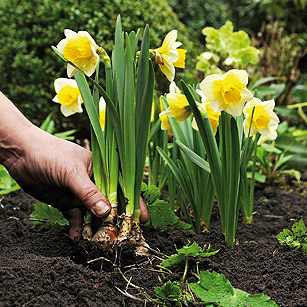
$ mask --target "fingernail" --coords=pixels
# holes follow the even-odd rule
[[[97,205],[94,205],[93,209],[95,213],[99,216],[101,216],[106,215],[109,210],[110,210],[110,208],[105,202],[101,201],[100,201],[95,204]]]

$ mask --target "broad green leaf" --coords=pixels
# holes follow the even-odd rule
[[[176,255],[172,255],[167,259],[165,260],[160,264],[164,267],[170,267],[175,265],[179,263],[184,260],[185,256],[186,255],[180,254],[174,254]]]
[[[301,219],[300,221],[294,224],[293,223],[292,230],[294,235],[298,237],[302,237],[302,236],[306,235],[306,227],[303,220]]]
[[[35,204],[34,205],[34,210],[30,215],[30,219],[33,225],[33,227],[38,226],[47,228],[48,227],[62,227],[70,224],[67,220],[66,220],[61,212],[55,208],[49,205],[41,203],[37,203]]]
[[[189,285],[193,293],[201,299],[205,303],[214,303],[221,307],[230,307],[234,306],[241,307],[263,307],[278,306],[275,302],[271,300],[269,296],[262,294],[250,295],[246,292],[238,289],[234,289],[229,281],[225,277],[223,274],[219,274],[215,272],[201,271],[200,274],[200,283],[190,283]]]
[[[267,152],[272,153],[281,154],[282,152],[281,150],[269,144],[267,144],[265,143],[260,146]]]
[[[10,175],[4,166],[0,164],[0,195],[8,194],[15,191],[20,189],[20,187],[16,182]]]
[[[182,306],[180,302],[181,293],[180,288],[180,287],[171,281],[170,280],[168,281],[160,287],[154,287],[156,296],[161,299],[164,300],[168,300],[166,301],[170,304],[172,302],[171,306]]]

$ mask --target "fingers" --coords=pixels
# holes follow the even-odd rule
[[[73,177],[69,180],[68,187],[74,194],[91,213],[98,217],[103,217],[109,214],[111,208],[108,200],[107,199],[93,182],[91,181],[86,172],[83,174],[80,172],[77,176]]]
[[[78,208],[74,208],[65,212],[64,215],[69,221],[69,235],[72,240],[81,238],[82,228],[83,220],[83,216],[82,211]]]
[[[139,205],[140,211],[140,223],[146,223],[148,219],[148,212],[146,204],[143,198],[141,197],[140,196],[140,201]]]

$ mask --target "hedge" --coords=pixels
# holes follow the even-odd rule
[[[0,88],[34,123],[39,124],[53,110],[58,109],[58,105],[51,101],[55,93],[53,87],[53,82],[55,78],[66,76],[66,71],[62,61],[51,50],[50,45],[56,45],[64,36],[64,29],[68,28],[75,31],[86,30],[93,36],[97,43],[110,52],[113,45],[115,23],[118,13],[122,16],[123,29],[128,32],[139,28],[143,28],[145,24],[149,24],[151,31],[151,47],[159,47],[166,33],[173,29],[178,29],[178,40],[182,42],[187,50],[194,50],[189,33],[165,0],[86,0],[82,1],[70,0],[33,0],[29,1],[15,0],[0,0]],[[85,117],[77,114],[66,120],[69,125],[77,121],[79,129],[86,121]],[[66,121],[57,112],[57,123]]]

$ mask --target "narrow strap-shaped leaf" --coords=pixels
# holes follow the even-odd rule
[[[90,78],[87,79],[92,83],[98,88],[99,92],[103,97],[108,107],[109,112],[110,110],[110,114],[112,117],[113,125],[116,136],[117,144],[120,155],[123,151],[122,138],[122,134],[120,122],[119,115],[112,101],[109,97],[107,93],[105,91],[97,82]]]
[[[201,114],[196,105],[195,101],[186,84],[182,80],[182,87],[185,94],[190,105],[197,123],[207,153],[213,180],[214,186],[218,200],[221,198],[222,189],[221,188],[221,164],[219,156],[219,152],[217,146],[214,134],[210,123],[208,118],[203,118]]]
[[[138,69],[137,84],[136,105],[136,119],[140,121],[140,113],[141,105],[142,103],[146,85],[148,81],[149,67],[149,40],[150,42],[149,33],[149,29],[148,25],[146,25],[143,36],[142,41],[140,56],[138,60]]]
[[[238,200],[239,184],[240,172],[240,147],[238,131],[237,125],[235,120],[232,116],[231,120],[230,131],[231,135],[230,136],[231,142],[228,149],[229,151],[229,157],[228,155],[230,165],[229,170],[230,171],[229,178],[229,182],[230,190],[229,188],[228,210],[226,214],[227,218],[227,227],[225,235],[226,241],[230,246],[233,246],[234,242],[237,224],[238,218],[239,209]]]
[[[124,99],[123,112],[124,113],[120,114],[123,128],[123,134],[124,156],[120,156],[121,164],[121,170],[122,170],[125,187],[125,197],[127,197],[129,203],[127,207],[128,214],[133,214],[134,200],[135,177],[136,165],[136,142],[135,137],[136,133],[135,118],[135,76],[134,65],[131,44],[127,33],[126,35],[125,65]]]
[[[146,85],[144,89],[144,92],[140,110],[140,117],[137,121],[138,124],[136,132],[137,137],[136,138],[136,176],[135,197],[137,198],[140,192],[141,186],[141,182],[143,177],[146,155],[147,148],[151,114],[153,98],[154,84],[154,71],[151,61],[149,67],[149,72]],[[139,202],[135,202],[135,207],[138,208]]]
[[[103,153],[105,149],[105,146],[103,142],[104,139],[102,131],[99,120],[99,115],[95,106],[95,104],[89,88],[84,74],[82,71],[78,71],[74,76],[76,80],[81,94],[83,99],[86,110],[88,115],[99,146],[101,152]],[[108,185],[108,180],[106,171],[106,167],[104,159],[104,158],[101,154],[102,164],[102,172],[103,180],[105,181],[106,185],[107,187]]]
[[[209,173],[211,173],[209,163],[202,158],[193,151],[178,140],[176,140],[177,145],[178,145],[183,152],[196,164],[203,169]]]
[[[124,42],[124,38],[122,28],[121,19],[120,15],[118,15],[116,23],[115,36],[115,38],[114,57],[112,53],[113,67],[115,75],[114,80],[116,80],[117,87],[116,85],[117,90],[119,106],[120,111],[119,112],[119,113],[121,117],[123,113],[124,103],[124,93],[125,71],[125,63]]]
[[[172,173],[175,177],[180,186],[184,193],[184,194],[189,195],[190,192],[182,175],[180,171],[175,164],[161,148],[157,147],[157,150],[163,159],[164,159]]]

